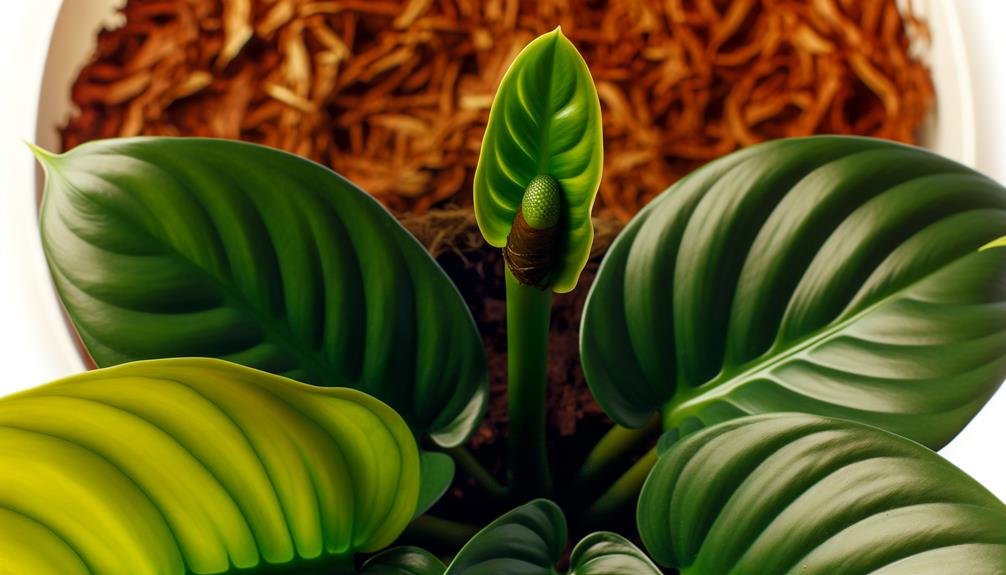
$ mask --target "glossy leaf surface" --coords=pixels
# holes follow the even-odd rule
[[[490,245],[503,248],[528,184],[538,175],[551,175],[559,182],[562,193],[559,224],[562,228],[560,252],[551,280],[552,290],[565,293],[573,289],[588,257],[593,235],[590,214],[601,178],[603,147],[599,100],[588,68],[572,43],[557,29],[534,40],[519,54],[503,78],[493,102],[474,181],[474,207],[480,230]]]
[[[609,532],[596,532],[585,537],[574,549],[570,558],[571,567],[568,575],[662,575],[660,571],[647,556],[632,543],[620,535]]]
[[[562,511],[553,502],[543,499],[537,499],[508,512],[481,530],[459,552],[449,566],[445,575],[551,575],[555,573],[554,565],[560,558],[566,543],[567,527]]]
[[[683,575],[841,574],[846,575],[996,575],[1006,566],[1006,506],[970,477],[925,447],[882,430],[857,423],[804,414],[774,414],[742,418],[707,428],[674,444],[657,462],[644,487],[638,506],[638,523],[644,543],[658,563],[680,569]]]
[[[451,282],[420,245],[374,199],[344,179],[318,164],[269,148],[224,140],[144,138],[87,143],[62,156],[38,154],[48,173],[41,222],[44,247],[59,294],[88,351],[100,367],[147,358],[186,356],[218,357],[316,385],[353,387],[374,395],[399,411],[417,433],[431,433],[442,445],[456,445],[476,427],[487,393],[486,362],[482,343],[466,305]]]
[[[365,575],[443,575],[446,568],[442,561],[427,551],[414,547],[397,547],[382,552],[367,560],[360,572]]]
[[[455,474],[455,464],[453,459],[446,454],[438,452],[421,452],[420,457],[420,466],[421,470],[419,495],[415,512],[416,517],[424,513],[440,499],[450,486]]]
[[[415,441],[407,425],[390,407],[361,392],[343,388],[319,388],[215,359],[173,359],[138,362],[85,373],[1,399],[0,408],[0,541],[5,550],[3,566],[11,572],[36,574],[117,573],[144,574],[305,573],[313,570],[352,570],[352,554],[378,550],[393,542],[412,518],[419,487],[419,458]]]
[[[623,425],[642,426],[655,409],[663,412],[666,428],[695,428],[747,414],[786,411],[808,412],[857,420],[888,429],[935,448],[950,440],[994,393],[1006,375],[1006,250],[978,248],[1006,233],[1006,191],[992,180],[922,149],[865,138],[817,137],[772,142],[743,150],[700,169],[654,200],[620,235],[605,258],[586,306],[580,344],[585,374],[596,397],[610,416]]]
[[[461,550],[447,569],[446,575],[557,575],[555,565],[562,556],[566,541],[567,527],[562,511],[550,500],[538,499],[510,511],[480,531]],[[587,536],[576,545],[570,557],[569,575],[660,575],[660,571],[644,553],[622,536],[608,532],[596,532]]]

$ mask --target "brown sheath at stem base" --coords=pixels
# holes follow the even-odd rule
[[[506,265],[517,280],[524,285],[530,285],[543,289],[548,289],[548,280],[553,267],[557,245],[559,225],[546,229],[537,229],[530,226],[523,217],[522,208],[519,207],[507,239],[507,243],[503,250],[503,255]]]

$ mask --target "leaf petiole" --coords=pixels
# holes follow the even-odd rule
[[[492,473],[480,463],[466,446],[462,445],[451,448],[444,449],[444,452],[451,456],[459,468],[480,488],[488,494],[498,499],[506,498],[508,492],[506,487],[496,480]]]
[[[656,448],[652,448],[644,455],[594,502],[584,515],[584,525],[591,526],[603,525],[606,521],[616,516],[628,508],[635,505],[647,476],[656,463],[658,458]]]
[[[552,291],[520,283],[508,267],[505,273],[506,281],[509,430],[509,451],[511,487],[515,495],[523,497],[544,496],[551,492],[551,483],[545,447],[545,408],[546,372]]]
[[[656,413],[646,425],[639,428],[629,428],[616,424],[601,438],[588,455],[578,473],[575,482],[578,491],[589,491],[616,472],[616,467],[627,459],[643,445],[652,440],[657,436],[661,428],[661,417]]]
[[[418,517],[411,522],[402,535],[402,539],[406,541],[432,547],[436,546],[442,548],[437,550],[454,552],[464,546],[479,530],[477,526],[426,514]]]

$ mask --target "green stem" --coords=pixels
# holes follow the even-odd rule
[[[508,268],[506,274],[509,429],[510,476],[514,494],[523,497],[548,496],[551,490],[545,443],[545,409],[546,371],[552,290],[520,284]]]
[[[490,495],[497,498],[502,498],[507,495],[507,491],[506,487],[499,483],[493,475],[486,469],[481,464],[467,448],[465,445],[454,447],[443,450],[453,458],[458,467],[481,488]]]
[[[577,486],[582,489],[588,489],[611,474],[616,466],[627,458],[644,443],[650,440],[659,432],[661,420],[659,415],[655,414],[648,423],[641,427],[634,429],[616,425],[609,430],[594,447],[588,455],[578,473],[576,480]]]
[[[605,492],[588,510],[585,515],[585,524],[591,526],[603,525],[607,520],[623,511],[629,506],[634,505],[645,481],[650,471],[657,461],[656,448],[652,448],[642,457]]]
[[[447,549],[458,550],[465,544],[479,531],[479,527],[469,524],[432,516],[427,514],[414,519],[404,531],[402,538],[410,542],[426,545],[437,545]]]

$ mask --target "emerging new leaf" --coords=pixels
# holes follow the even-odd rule
[[[128,573],[133,575],[334,572],[351,572],[353,553],[376,551],[393,542],[411,520],[419,491],[419,458],[414,437],[403,420],[391,408],[364,393],[344,388],[319,388],[215,359],[175,359],[138,362],[86,373],[0,399],[0,572],[69,575]]]
[[[532,41],[517,57],[505,75],[493,102],[476,172],[474,186],[475,213],[482,234],[491,245],[507,249],[507,264],[521,282],[564,292],[572,291],[588,257],[593,237],[590,215],[602,172],[602,132],[599,100],[587,66],[574,47],[558,28]]]
[[[393,406],[419,435],[430,433],[440,445],[458,445],[477,425],[487,397],[486,359],[482,343],[467,306],[449,279],[412,236],[370,196],[325,167],[281,151],[239,142],[199,139],[143,138],[88,143],[60,156],[38,152],[48,176],[40,219],[43,243],[58,292],[91,357],[101,367],[142,359],[188,356],[218,357],[316,385],[352,387],[366,392]]]
[[[684,575],[840,574],[845,575],[897,575],[998,574],[1006,565],[1006,506],[974,480],[936,454],[914,442],[868,425],[804,414],[776,414],[741,418],[705,429],[672,445],[657,463],[646,482],[638,506],[638,526],[646,547],[659,564],[678,569]]]
[[[936,448],[945,444],[972,418],[1006,378],[1006,250],[978,248],[1006,233],[1006,188],[959,164],[921,149],[874,139],[842,137],[816,137],[770,142],[740,151],[698,170],[653,201],[618,237],[602,264],[585,309],[581,345],[584,372],[594,394],[610,416],[623,425],[642,426],[659,409],[667,428],[688,430],[747,414],[796,411],[846,418],[875,425]]]

